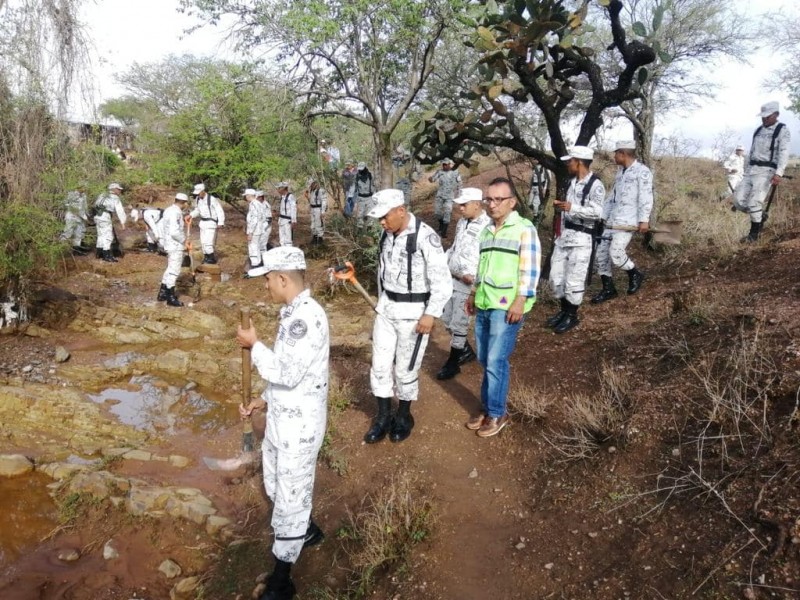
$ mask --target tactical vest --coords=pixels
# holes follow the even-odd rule
[[[769,168],[777,169],[777,164],[775,161],[775,149],[776,141],[781,131],[785,125],[782,123],[778,123],[773,132],[770,147],[770,161],[750,160],[748,164],[751,166],[771,167]],[[756,130],[753,136],[753,144],[760,131],[765,127],[759,126]]]
[[[508,310],[518,293],[520,239],[522,230],[534,226],[530,221],[521,217],[517,214],[514,218],[511,214],[498,232],[493,234],[488,225],[480,234],[480,256],[476,284],[475,307],[484,310],[496,309]],[[525,300],[524,313],[528,312],[535,302],[535,296]]]
[[[574,217],[574,220],[571,220],[565,216],[564,224],[565,228],[578,231],[592,235],[594,232],[594,219],[587,219],[578,217]],[[585,206],[585,204],[590,192],[596,181],[600,179],[593,173],[583,188],[581,196],[581,206]],[[592,226],[588,226],[587,222],[592,223]]]
[[[430,297],[430,292],[418,293],[411,293],[412,281],[412,259],[413,255],[417,250],[417,240],[422,221],[417,217],[414,231],[406,239],[407,265],[407,294],[400,294],[386,290],[381,279],[381,287],[390,299],[397,302],[423,302],[427,303]],[[381,236],[379,243],[379,260],[382,261],[383,251],[384,244],[388,237],[388,232],[384,231]],[[383,269],[381,264],[380,272],[382,277]]]

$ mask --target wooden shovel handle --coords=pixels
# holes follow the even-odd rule
[[[242,348],[242,404],[245,408],[249,405],[251,397],[251,352],[250,348]],[[250,308],[241,308],[241,326],[244,330],[250,327]]]

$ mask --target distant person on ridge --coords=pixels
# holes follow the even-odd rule
[[[354,212],[357,216],[357,227],[363,227],[367,217],[367,213],[372,207],[372,198],[377,190],[374,183],[373,176],[364,162],[359,162],[354,180],[355,202],[355,210]]]
[[[763,205],[771,186],[779,186],[788,162],[790,150],[790,133],[788,127],[778,121],[779,114],[779,103],[773,101],[763,105],[759,114],[763,124],[755,130],[745,172],[744,178],[736,189],[732,208],[749,214],[750,220],[750,233],[740,241],[750,243],[757,241],[762,227],[763,213]]]
[[[734,193],[737,187],[742,180],[744,172],[744,148],[742,145],[738,145],[735,150],[726,160],[723,165],[726,171],[727,175],[728,186],[731,193]]]
[[[428,180],[438,184],[438,189],[436,193],[434,213],[438,221],[439,228],[438,233],[442,238],[446,238],[451,218],[453,199],[461,195],[462,180],[458,169],[453,169],[454,164],[453,160],[449,158],[445,158],[442,162],[442,168],[434,173]]]

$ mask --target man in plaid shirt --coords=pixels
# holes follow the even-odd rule
[[[532,223],[514,210],[517,202],[511,183],[507,178],[497,178],[490,183],[484,197],[487,212],[492,221],[480,234],[480,257],[477,275],[466,304],[468,314],[476,316],[475,333],[478,360],[484,370],[481,392],[481,412],[467,422],[466,427],[481,437],[489,437],[498,434],[508,422],[507,399],[510,374],[509,358],[514,349],[519,330],[535,301],[540,269],[540,247],[537,232]]]

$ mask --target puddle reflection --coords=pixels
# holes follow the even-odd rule
[[[18,558],[26,549],[35,545],[57,526],[57,509],[46,487],[53,480],[36,472],[22,476],[10,478],[0,478],[0,512],[3,516],[3,523],[0,529],[0,567],[9,564]]]

